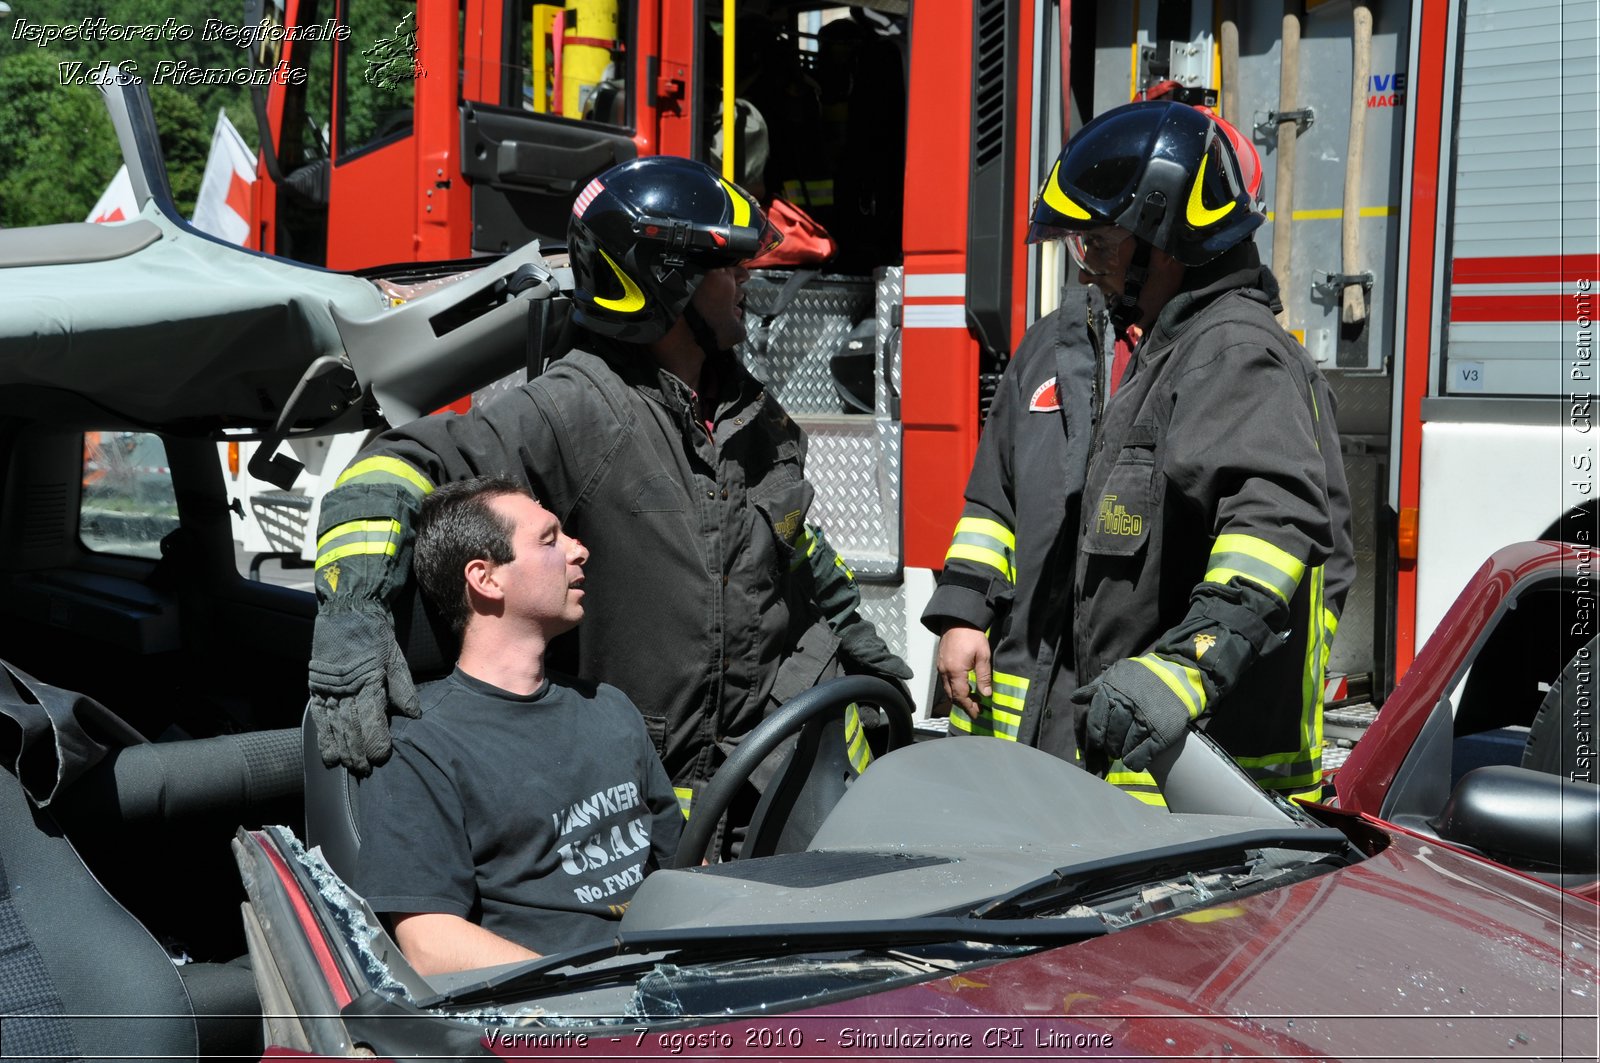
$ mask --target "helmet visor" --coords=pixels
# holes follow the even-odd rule
[[[1079,231],[1055,225],[1035,221],[1030,224],[1026,238],[1026,243],[1033,244],[1049,242],[1068,238]]]
[[[1081,273],[1094,276],[1101,276],[1111,272],[1118,259],[1123,243],[1133,234],[1117,226],[1103,226],[1092,230],[1067,232],[1065,236],[1069,253]]]

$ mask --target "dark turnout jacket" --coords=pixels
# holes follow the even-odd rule
[[[318,593],[388,597],[404,579],[413,517],[431,486],[478,475],[499,475],[525,484],[592,553],[586,567],[586,619],[552,649],[553,667],[617,686],[638,706],[682,801],[715,770],[714,747],[759,723],[772,699],[784,700],[812,685],[832,662],[837,640],[815,606],[804,524],[814,493],[802,475],[806,439],[775,399],[729,356],[717,360],[718,401],[708,429],[691,389],[642,355],[624,350],[602,356],[575,350],[537,378],[459,415],[428,416],[386,433],[354,462],[324,502],[322,558],[333,557],[335,539],[360,536],[360,528],[393,519],[396,526],[377,567],[349,566],[336,587],[325,586],[327,566],[319,560]]]
[[[1322,679],[1333,628],[1354,575],[1348,497],[1329,387],[1306,352],[1273,319],[1277,283],[1251,254],[1234,269],[1174,298],[1142,341],[1120,387],[1109,401],[1090,457],[1075,582],[1074,625],[1078,679],[1088,683],[1119,659],[1145,657],[1208,730],[1260,784],[1287,793],[1312,794],[1321,786]],[[1057,717],[1046,728],[1065,726]]]
[[[988,632],[992,651],[994,697],[974,696],[982,710],[975,721],[958,708],[951,713],[951,733],[988,735],[1038,746],[1040,721],[1047,703],[1064,713],[1075,686],[1071,620],[1072,579],[1088,458],[1105,389],[1109,348],[1103,298],[1097,289],[1074,286],[1064,291],[1061,306],[1029,328],[1000,382],[965,490],[965,503],[936,589],[923,615],[923,623],[938,634],[956,623]],[[1071,756],[1071,747],[1047,750]]]

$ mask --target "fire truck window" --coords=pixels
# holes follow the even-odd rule
[[[329,158],[329,137],[331,125],[332,77],[332,44],[308,41],[292,44],[289,54],[290,69],[305,71],[305,77],[285,79],[285,93],[279,137],[278,152],[280,163],[286,174]],[[303,23],[311,25],[331,12],[332,4],[309,0],[300,6],[299,16]],[[263,55],[262,62],[274,59],[273,55]]]
[[[416,0],[353,0],[346,9],[350,35],[339,50],[338,90],[340,102],[338,130],[338,157],[341,161],[360,152],[408,135],[412,129],[416,78],[429,75],[417,62]],[[451,72],[440,71],[434,76],[452,76]]]
[[[537,113],[630,128],[632,122],[627,90],[631,72],[627,61],[629,36],[633,23],[633,0],[591,0],[570,10],[564,3],[520,2],[509,13],[502,90],[502,105]]]
[[[79,522],[79,537],[83,546],[92,552],[156,559],[160,558],[160,540],[179,525],[178,509],[164,445],[157,435],[139,432],[105,431],[85,433]]]

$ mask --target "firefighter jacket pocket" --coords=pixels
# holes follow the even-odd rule
[[[643,481],[636,494],[631,507],[631,512],[636,515],[646,513],[680,512],[684,511],[683,490],[669,475],[658,473]]]
[[[780,575],[805,559],[798,552],[806,548],[809,537],[805,533],[804,523],[814,497],[813,488],[801,478],[763,488],[753,503],[771,530],[775,546],[777,564]]]
[[[1084,548],[1087,553],[1112,557],[1132,557],[1143,547],[1149,537],[1151,523],[1156,518],[1155,507],[1157,496],[1154,483],[1156,472],[1153,446],[1130,444],[1122,449],[1089,516]]]

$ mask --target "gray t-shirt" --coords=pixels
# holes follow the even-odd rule
[[[546,955],[600,940],[610,933],[645,874],[670,860],[676,849],[684,818],[637,709],[617,688],[554,676],[532,695],[518,696],[457,671],[421,689],[421,717],[393,719],[394,754],[360,787],[361,841],[355,886],[379,913],[445,913],[460,916],[506,938]]]

